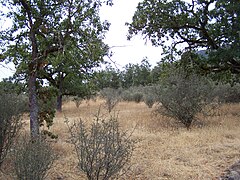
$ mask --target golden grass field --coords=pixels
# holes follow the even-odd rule
[[[123,129],[134,130],[133,138],[140,139],[133,156],[130,170],[120,179],[139,180],[162,180],[166,179],[181,180],[199,180],[216,179],[231,165],[240,159],[240,104],[224,105],[218,111],[218,116],[208,117],[202,117],[202,123],[196,123],[190,130],[186,130],[181,124],[177,124],[173,121],[155,114],[153,110],[157,107],[149,108],[143,103],[125,102],[120,102],[114,109],[119,115],[119,120]],[[69,142],[69,134],[65,122],[64,115],[71,122],[80,118],[85,121],[91,122],[94,114],[98,111],[100,105],[105,102],[102,100],[83,102],[78,109],[73,102],[68,102],[63,105],[63,113],[58,113],[54,120],[54,125],[50,130],[59,136],[58,140],[52,143],[56,152],[60,156],[50,171],[47,179],[52,180],[60,179],[69,180],[86,179],[83,173],[79,172],[77,168],[77,159],[73,147]],[[102,113],[107,113],[103,109]]]

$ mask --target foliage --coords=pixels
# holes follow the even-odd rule
[[[38,138],[33,140],[29,140],[29,139],[25,137],[16,143],[13,151],[14,167],[16,178],[20,180],[31,180],[35,179],[38,180],[42,180],[46,178],[47,172],[49,170],[53,163],[56,158],[56,155],[54,155],[54,152],[50,144],[45,140],[41,138]]]
[[[152,84],[156,84],[160,81],[161,77],[163,74],[165,70],[165,66],[169,66],[168,65],[166,62],[164,63],[160,61],[160,62],[157,63],[153,68],[151,72],[152,78]]]
[[[121,95],[121,99],[124,101],[131,101],[132,99],[131,93],[129,89],[125,89],[125,91],[124,89]]]
[[[155,90],[155,86],[145,86],[143,90],[144,94],[143,97],[143,101],[149,108],[153,108],[151,107],[155,104],[153,103],[156,103],[158,99],[156,93],[154,92]]]
[[[153,108],[152,107],[154,104],[156,100],[155,101],[154,97],[148,94],[148,96],[147,94],[144,98],[144,102],[149,108]]]
[[[153,83],[153,78],[151,72],[151,66],[149,63],[147,58],[146,58],[141,61],[141,63],[134,64],[130,63],[125,66],[122,70],[116,69],[110,66],[106,67],[105,69],[95,73],[95,75],[94,84],[99,88],[97,89],[110,88],[118,89],[121,88],[128,88],[132,86],[145,86],[150,84]]]
[[[229,1],[221,0],[212,0],[208,1],[204,0],[194,0],[190,1],[176,0],[169,1],[165,0],[145,0],[139,3],[136,11],[133,17],[131,24],[127,23],[129,27],[129,39],[134,35],[141,33],[146,38],[150,39],[153,45],[158,46],[162,46],[168,60],[176,60],[183,51],[192,51],[196,53],[200,49],[205,49],[208,55],[209,61],[202,68],[213,71],[222,71],[229,70],[234,73],[239,73],[240,45],[240,38],[239,34],[240,30],[240,1],[236,0]],[[172,43],[170,47],[167,43],[170,39]]]
[[[229,84],[219,84],[215,86],[214,91],[214,96],[217,98],[218,102],[223,103],[239,103],[240,101],[240,91],[239,84],[234,84],[236,85],[232,86]]]
[[[110,66],[111,67],[107,67],[103,70],[101,70],[97,72],[95,72],[94,81],[94,82],[98,89],[103,90],[101,89],[108,88],[112,88],[117,89],[121,87],[122,85],[122,72],[120,72],[120,70],[114,68]]]
[[[94,83],[93,82],[94,75],[92,74],[79,75],[75,75],[71,74],[64,79],[62,95],[75,96],[76,96],[83,99],[88,98],[91,96],[96,94],[97,90]]]
[[[140,92],[136,92],[132,94],[132,101],[137,102],[135,103],[140,103],[141,102],[143,98],[143,94]]]
[[[140,103],[143,99],[144,94],[143,91],[142,87],[131,87],[129,88],[124,90],[121,95],[122,99],[122,100],[127,101],[133,101],[137,103]]]
[[[24,92],[25,92],[24,84],[10,81],[11,80],[4,79],[4,80],[0,82],[0,94],[7,93],[20,94]]]
[[[5,94],[0,94],[0,100],[1,98],[0,105],[0,166],[1,166],[8,152],[9,151],[15,137],[20,129],[21,125],[21,115],[23,114],[25,107],[25,103],[20,96],[19,96],[15,94],[11,94],[3,93]]]
[[[159,97],[158,101],[162,104],[159,107],[159,112],[164,115],[171,117],[179,121],[185,125],[189,129],[192,123],[196,118],[196,114],[203,112],[205,107],[213,101],[212,91],[210,82],[206,79],[195,74],[191,74],[189,75],[184,72],[180,70],[174,70],[172,74],[171,74],[163,80],[162,85],[156,89]]]
[[[40,87],[42,88],[38,88],[38,100],[40,109],[39,110],[38,119],[40,126],[44,126],[44,121],[46,124],[47,128],[51,128],[49,127],[53,125],[53,118],[55,117],[55,113],[56,101],[57,91],[55,88],[51,87]]]
[[[121,99],[121,90],[119,89],[108,88],[104,88],[104,89],[100,91],[101,98],[102,96],[105,100],[105,104],[108,111],[110,113],[112,110]]]
[[[117,117],[112,117],[108,120],[102,119],[98,113],[97,117],[88,129],[82,120],[74,123],[69,129],[71,136],[72,143],[74,144],[77,153],[79,164],[78,168],[86,174],[88,179],[92,180],[95,179],[101,179],[106,180],[115,177],[129,162],[132,155],[133,150],[135,141],[131,140],[127,132],[121,132],[119,124]]]
[[[151,66],[146,58],[141,61],[141,64],[130,64],[132,63],[127,64],[124,68],[124,70],[122,74],[123,77],[122,78],[123,83],[122,84],[124,88],[128,88],[132,86],[138,86],[142,85],[143,86],[148,85],[152,83],[151,70]]]
[[[26,2],[21,0],[15,1],[7,0],[9,1],[1,1],[1,5],[10,10],[2,14],[2,20],[5,18],[13,20],[13,26],[8,29],[4,29],[1,35],[2,43],[6,43],[6,48],[2,49],[3,53],[1,57],[13,61],[17,66],[17,73],[27,73],[27,66],[30,60],[31,51],[31,47],[28,43],[29,29],[32,28],[36,37],[37,42],[39,42],[38,48],[40,61],[38,65],[39,75],[51,82],[54,80],[54,75],[57,76],[53,84],[55,84],[61,77],[58,75],[65,76],[71,72],[79,72],[76,74],[80,74],[92,67],[95,67],[98,63],[102,61],[102,56],[106,55],[107,47],[102,41],[104,37],[104,33],[108,30],[110,24],[106,21],[102,22],[99,16],[99,8],[105,3],[112,5],[111,0],[105,1],[96,0],[92,1],[60,1],[57,3],[54,1],[42,1],[38,0],[33,2]],[[29,17],[32,19],[33,27],[28,26]],[[30,14],[31,17],[25,16]],[[11,32],[11,34],[6,33]]]

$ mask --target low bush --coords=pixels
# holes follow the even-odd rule
[[[121,95],[122,100],[130,102],[134,102],[139,103],[143,100],[144,95],[142,87],[130,87],[130,88],[123,91]]]
[[[121,99],[124,101],[128,101],[128,102],[132,101],[132,93],[128,90],[124,90],[121,95]]]
[[[142,101],[143,97],[143,93],[139,92],[136,92],[132,94],[132,101],[137,102],[135,103],[140,103]]]
[[[15,145],[13,152],[13,164],[15,172],[16,179],[23,180],[42,180],[46,178],[48,170],[49,170],[53,163],[56,158],[56,157],[53,150],[51,146],[46,140],[42,138],[31,140],[25,137],[18,141]]]
[[[208,80],[195,74],[190,75],[180,70],[176,70],[171,74],[165,78],[160,87],[158,87],[159,98],[159,102],[161,103],[159,110],[162,114],[176,119],[185,125],[189,129],[192,123],[196,118],[197,114],[202,112],[206,106],[212,102],[213,100],[211,84]]]
[[[102,98],[103,97],[105,100],[105,105],[109,113],[112,111],[112,110],[117,104],[121,99],[121,90],[117,89],[109,88],[103,88],[105,89],[101,90],[100,94]]]
[[[127,132],[121,132],[117,117],[112,117],[107,120],[99,118],[99,114],[94,121],[88,129],[82,120],[79,121],[70,126],[68,125],[71,135],[71,140],[75,147],[78,158],[79,163],[78,168],[83,172],[84,172],[89,180],[97,179],[102,180],[107,180],[114,177],[120,173],[129,162],[134,148],[134,141],[130,139],[130,137]]]
[[[156,101],[156,100],[153,95],[147,94],[145,94],[144,97],[144,102],[149,108],[153,108],[152,107]]]
[[[158,99],[156,94],[155,91],[155,86],[145,86],[143,92],[144,90],[143,100],[146,105],[150,108],[153,108],[151,107],[155,104],[153,103],[156,103]]]
[[[0,167],[6,157],[9,150],[13,142],[15,137],[20,129],[21,125],[21,118],[22,114],[26,111],[26,105],[24,100],[22,97],[15,94],[0,94]]]
[[[214,94],[217,99],[220,103],[239,103],[240,101],[240,85],[238,84],[233,85],[233,86],[229,84],[219,84],[215,86],[214,90]]]

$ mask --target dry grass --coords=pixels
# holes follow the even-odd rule
[[[163,117],[154,115],[154,108],[150,109],[143,103],[138,104],[134,103],[120,102],[115,109],[118,113],[120,122],[123,128],[131,130],[135,128],[133,137],[141,140],[138,144],[133,157],[130,171],[121,179],[147,179],[151,180],[164,179],[175,179],[179,180],[196,179],[215,179],[220,176],[222,172],[235,162],[240,159],[240,126],[239,119],[240,105],[225,105],[221,108],[219,116],[207,117],[202,117],[201,127],[196,123],[189,132],[180,125],[173,122],[173,121]],[[91,122],[94,114],[98,111],[99,107],[103,103],[102,100],[93,101],[83,102],[78,109],[72,101],[63,105],[63,113],[56,116],[54,125],[51,130],[59,136],[58,140],[52,143],[60,158],[55,162],[54,166],[49,173],[48,179],[53,180],[57,179],[72,180],[86,179],[84,175],[79,172],[77,168],[77,159],[73,147],[69,142],[69,135],[64,116],[66,116],[70,122],[82,118],[84,121]],[[101,111],[104,113],[108,111]]]

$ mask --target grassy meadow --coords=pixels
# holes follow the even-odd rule
[[[124,102],[119,102],[112,112],[118,113],[120,124],[123,129],[134,130],[132,137],[139,140],[133,155],[130,170],[119,179],[158,180],[170,179],[183,180],[192,179],[196,180],[211,179],[216,179],[231,165],[240,159],[240,104],[223,105],[217,112],[216,116],[201,117],[201,121],[195,122],[190,130],[186,130],[182,125],[177,123],[173,120],[160,116],[155,113],[156,106],[150,109],[144,103]],[[73,102],[68,102],[63,105],[63,113],[57,113],[51,131],[59,136],[57,140],[52,142],[55,150],[59,157],[49,172],[47,179],[52,180],[60,179],[69,180],[86,179],[83,173],[79,172],[77,168],[77,158],[73,147],[70,143],[68,129],[64,121],[66,115],[70,123],[80,118],[86,122],[91,122],[93,118],[101,105],[102,113],[107,115],[107,111],[103,107],[104,101],[100,99],[99,100],[82,102],[78,109]],[[11,179],[9,175],[4,175],[4,179]],[[29,122],[25,116],[27,124]],[[28,129],[28,124],[25,128]]]

